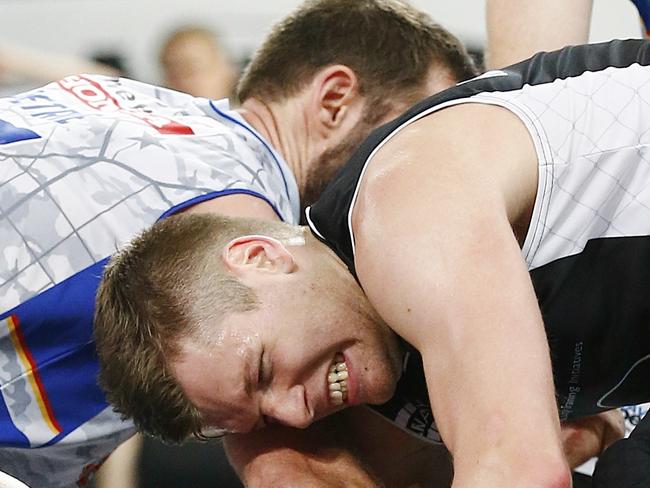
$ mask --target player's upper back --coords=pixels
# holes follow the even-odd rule
[[[39,89],[0,100],[0,204],[1,254],[0,261],[0,313],[101,260],[157,219],[198,198],[208,198],[231,192],[254,193],[267,199],[283,219],[294,223],[298,207],[295,183],[280,158],[244,121],[215,102],[125,79],[83,75],[72,76]]]
[[[467,103],[479,103],[504,107],[517,116],[526,127],[534,143],[541,177],[539,181],[546,184],[538,189],[536,207],[541,208],[543,194],[558,183],[548,173],[553,168],[560,170],[570,161],[575,161],[588,152],[602,152],[620,145],[622,136],[626,138],[626,143],[645,143],[637,138],[637,132],[650,138],[648,131],[625,131],[625,122],[621,117],[635,117],[640,107],[631,97],[644,96],[637,88],[644,83],[644,75],[639,68],[650,63],[650,45],[647,41],[629,40],[584,46],[577,46],[550,53],[540,53],[532,58],[502,70],[491,71],[424,100],[396,119],[373,132],[332,182],[316,204],[307,210],[307,218],[313,232],[325,241],[355,274],[352,216],[364,176],[376,153],[400,131],[414,122],[451,106]],[[622,84],[618,76],[611,75],[625,69],[624,78],[630,81],[628,98],[624,101],[613,99],[603,87]],[[538,249],[542,228],[529,229],[524,248],[525,255],[531,248]],[[603,125],[603,137],[597,140],[584,135],[595,124]],[[533,268],[543,256],[531,254],[525,258]]]

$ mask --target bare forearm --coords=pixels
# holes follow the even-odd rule
[[[336,450],[325,451],[314,457],[308,456],[288,449],[279,450],[260,456],[242,470],[240,474],[245,486],[252,488],[348,488],[379,488],[383,486],[370,476],[350,454]]]
[[[442,488],[449,487],[451,483],[451,462],[448,451],[444,447],[427,443],[401,430],[376,413],[364,407],[353,407],[322,420],[304,430],[281,428],[268,429],[244,436],[227,438],[226,446],[231,462],[248,487],[337,487]]]
[[[17,46],[6,46],[0,46],[0,74],[42,82],[53,81],[71,74],[84,73],[104,74],[113,76],[119,74],[116,70],[108,66],[88,60],[69,55],[63,55],[55,56],[51,54]]]
[[[346,441],[344,429],[339,425],[342,421],[339,414],[332,418],[328,418],[316,423],[306,430],[298,430],[281,427],[271,427],[247,435],[227,437],[225,444],[229,459],[247,487],[309,488],[382,487]]]
[[[486,61],[487,69],[493,69],[503,67],[527,58],[540,51],[555,50],[567,45],[582,44],[588,41],[592,4],[592,0],[530,0],[526,1],[516,0],[487,0],[487,27],[488,39]]]

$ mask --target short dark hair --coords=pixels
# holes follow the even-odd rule
[[[429,16],[404,2],[396,0],[316,0],[307,2],[275,27],[247,66],[238,86],[238,97],[242,102],[249,98],[258,98],[267,101],[275,101],[294,94],[312,79],[317,70],[330,64],[344,64],[355,71],[360,80],[360,92],[371,100],[394,97],[402,99],[422,87],[432,67],[438,67],[456,81],[468,79],[478,74],[475,65],[460,41],[445,29],[433,22]]]

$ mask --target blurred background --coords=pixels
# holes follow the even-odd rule
[[[237,68],[244,64],[272,24],[299,4],[300,0],[240,0],[233,2],[214,0],[187,0],[180,2],[162,2],[153,0],[0,0],[0,74],[0,93],[19,90],[31,84],[28,76],[9,75],[2,65],[7,52],[29,49],[59,57],[59,66],[64,67],[71,57],[117,62],[129,77],[152,83],[163,83],[164,79],[159,61],[161,45],[173,30],[183,25],[197,25],[212,29]],[[439,0],[413,0],[411,3],[430,13],[435,19],[457,35],[474,51],[481,51],[485,38],[484,13],[484,0],[443,1]],[[594,12],[592,30],[592,41],[639,36],[639,30],[633,5],[627,0],[594,0]]]
[[[75,72],[99,72],[122,75],[149,83],[160,84],[201,96],[219,98],[231,95],[237,76],[272,24],[284,16],[299,4],[300,0],[239,0],[232,2],[213,0],[186,0],[179,2],[162,2],[158,0],[0,0],[0,96],[19,92]],[[100,471],[99,479],[93,483],[96,488],[241,487],[226,461],[219,442],[208,444],[192,444],[182,448],[164,446],[151,439],[137,438],[120,449]],[[484,20],[484,0],[412,0],[412,4],[426,11],[436,20],[463,40],[471,51],[480,59],[486,35]],[[594,0],[591,41],[595,42],[615,38],[640,37],[640,28],[635,8],[628,0]]]

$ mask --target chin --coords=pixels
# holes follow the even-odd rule
[[[392,374],[386,373],[377,378],[373,378],[371,386],[367,392],[368,398],[365,403],[379,405],[387,402],[393,397],[397,384],[398,377]]]

